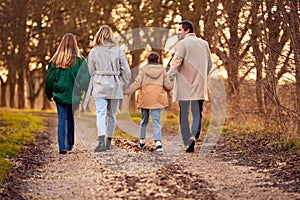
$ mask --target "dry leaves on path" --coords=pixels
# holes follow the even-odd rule
[[[219,142],[213,152],[205,157],[200,159],[198,152],[202,142],[197,143],[197,152],[192,154],[184,154],[176,155],[174,159],[168,152],[168,146],[166,146],[167,153],[163,155],[157,154],[151,145],[142,151],[136,148],[137,141],[128,139],[114,139],[115,148],[108,152],[94,153],[78,140],[74,149],[66,155],[57,154],[56,129],[56,120],[50,118],[48,132],[38,138],[36,142],[28,145],[15,160],[15,168],[11,170],[5,184],[1,186],[0,199],[7,199],[300,199],[300,194],[295,188],[291,191],[273,184],[274,180],[279,181],[271,170],[265,171],[254,160],[260,158],[263,164],[267,162],[263,158],[264,152],[259,153],[254,151],[255,155],[244,153],[253,151],[251,146],[247,146],[248,149],[235,149],[229,147],[227,138],[220,138]],[[293,164],[297,168],[298,159],[291,156],[287,162],[289,166]],[[284,166],[271,164],[271,169],[284,170]],[[233,142],[245,144],[244,140],[234,138]],[[247,165],[243,165],[242,161],[247,161]],[[293,181],[289,178],[285,184]],[[296,178],[299,171],[295,170]],[[292,177],[292,173],[287,176]]]

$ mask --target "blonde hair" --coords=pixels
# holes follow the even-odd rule
[[[74,65],[76,61],[76,57],[82,58],[82,55],[78,46],[77,43],[76,39],[74,35],[70,33],[68,33],[63,36],[63,37],[55,53],[51,59],[51,60],[56,66],[58,68],[60,67],[64,69],[69,68],[73,63]]]
[[[92,47],[96,47],[96,46],[104,44],[105,41],[112,43],[116,44],[115,43],[113,39],[113,32],[111,28],[107,25],[102,25],[97,32],[94,37],[92,45],[94,46]]]

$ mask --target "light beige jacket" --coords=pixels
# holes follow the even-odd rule
[[[170,69],[168,72],[168,76],[172,82],[174,79],[173,101],[178,100],[208,100],[207,76],[212,67],[212,62],[211,55],[208,43],[204,40],[196,37],[195,33],[188,33],[185,37],[176,44],[176,49],[174,57],[170,64]]]
[[[117,47],[115,44],[107,42],[102,45],[92,48],[89,54],[88,59],[88,66],[89,72],[91,76],[92,86],[92,96],[97,98],[114,99],[123,99],[123,91],[129,87],[131,75],[131,72],[125,55],[121,48]]]
[[[140,69],[138,74],[134,82],[130,85],[129,89],[125,91],[125,94],[129,95],[140,88],[140,92],[137,99],[137,108],[153,109],[157,109],[164,108],[168,106],[168,96],[167,92],[171,90],[172,86],[167,76],[166,70],[164,69],[163,65],[157,64],[147,64]]]

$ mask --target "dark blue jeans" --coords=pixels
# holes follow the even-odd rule
[[[180,128],[183,141],[184,145],[189,145],[189,141],[190,137],[194,137],[197,139],[199,138],[202,124],[202,113],[204,100],[190,100],[192,101],[186,100],[188,101],[183,100],[179,100],[180,112]],[[192,120],[192,126],[190,130],[189,115],[189,109],[191,106]]]
[[[67,105],[61,104],[56,102],[57,111],[58,115],[58,137],[59,151],[65,151],[70,150],[73,148],[74,142],[74,109],[73,111],[72,105]]]

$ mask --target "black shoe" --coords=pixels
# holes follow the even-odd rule
[[[106,150],[110,150],[111,148],[111,142],[112,138],[110,137],[109,136],[106,140]]]
[[[59,154],[63,154],[63,155],[67,154],[67,151],[59,151]]]
[[[106,147],[104,146],[99,145],[95,148],[94,152],[101,152],[106,151]]]
[[[145,139],[143,139],[141,138],[139,142],[138,148],[140,149],[144,149],[145,145]]]
[[[102,135],[104,136],[99,136],[99,141],[98,145],[95,149],[94,152],[102,152],[106,150],[106,148],[104,138],[106,136]]]
[[[138,148],[140,149],[144,149],[145,145],[145,143],[139,143]]]
[[[196,141],[195,137],[191,137],[190,139],[190,143],[187,149],[186,148],[186,152],[194,152],[195,143]]]
[[[70,147],[69,148],[68,146],[67,151],[71,151],[73,148],[73,146]]]

